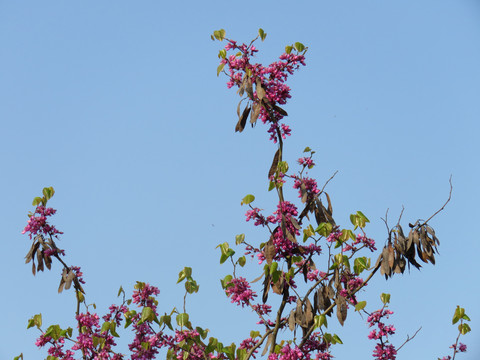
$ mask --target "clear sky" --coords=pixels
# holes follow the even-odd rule
[[[255,316],[229,303],[217,280],[232,271],[228,265],[219,266],[217,244],[227,241],[233,243],[235,234],[244,233],[251,242],[264,242],[266,234],[245,221],[241,198],[248,193],[255,194],[257,207],[274,210],[275,196],[267,191],[266,174],[275,149],[262,124],[235,134],[237,95],[225,87],[226,78],[216,78],[217,54],[222,44],[209,40],[213,30],[224,28],[230,38],[249,42],[261,27],[269,34],[260,47],[259,61],[274,62],[286,45],[299,41],[308,46],[307,65],[291,78],[292,98],[287,107],[292,133],[285,146],[286,158],[292,165],[306,145],[316,150],[317,167],[310,173],[323,184],[336,170],[340,171],[328,187],[337,223],[348,227],[348,214],[361,210],[372,220],[366,231],[382,247],[387,235],[381,219],[388,208],[391,224],[395,224],[403,204],[403,223],[427,218],[445,202],[449,189],[448,178],[453,175],[454,195],[445,210],[432,221],[441,242],[437,264],[386,281],[378,276],[363,294],[371,311],[380,307],[379,293],[392,293],[393,322],[398,330],[392,341],[398,345],[421,326],[419,334],[400,351],[398,359],[432,359],[449,354],[457,332],[450,319],[457,304],[465,307],[472,320],[473,331],[462,339],[470,350],[457,359],[471,360],[480,358],[480,312],[478,208],[480,89],[480,2],[476,0],[443,0],[245,1],[241,2],[209,1],[0,1],[0,181],[3,204],[1,212],[3,255],[0,264],[2,325],[0,329],[0,359],[10,359],[22,352],[27,360],[38,359],[45,355],[33,345],[38,333],[35,329],[26,330],[27,319],[41,311],[45,324],[73,325],[74,300],[71,292],[57,294],[60,268],[32,277],[30,266],[23,263],[31,242],[22,234],[33,197],[39,195],[43,186],[54,186],[56,193],[51,205],[59,210],[54,222],[65,233],[59,245],[66,250],[68,263],[83,267],[88,298],[102,312],[114,301],[120,284],[129,291],[138,279],[160,287],[160,312],[182,304],[183,289],[175,284],[178,272],[185,266],[192,266],[201,291],[190,299],[187,309],[195,323],[208,328],[226,343],[245,338],[254,325]],[[364,319],[351,312],[343,329],[334,328],[346,344],[333,350],[338,359],[369,359],[373,348]],[[260,268],[245,274],[250,280],[260,274]]]

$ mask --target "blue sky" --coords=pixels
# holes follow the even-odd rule
[[[220,44],[209,39],[213,30],[224,28],[230,38],[249,42],[261,27],[269,34],[260,47],[259,61],[273,62],[288,44],[299,41],[308,46],[307,65],[289,80],[293,97],[286,107],[293,132],[285,146],[286,158],[292,165],[306,145],[316,150],[317,167],[309,173],[323,183],[338,169],[339,173],[328,186],[337,223],[348,226],[348,215],[360,210],[372,220],[367,232],[381,246],[387,237],[382,218],[387,208],[393,225],[404,205],[403,222],[427,218],[447,200],[450,174],[454,185],[452,201],[432,222],[441,242],[437,264],[386,281],[378,276],[363,294],[371,311],[380,306],[379,293],[392,293],[393,322],[398,330],[393,343],[400,344],[422,326],[420,333],[400,351],[398,359],[435,359],[448,353],[457,333],[450,321],[456,304],[464,306],[471,318],[473,331],[462,339],[470,349],[458,359],[478,359],[480,355],[478,328],[480,295],[478,261],[479,172],[480,64],[480,4],[477,0],[395,1],[364,0],[287,2],[277,1],[231,3],[218,1],[136,2],[118,0],[114,2],[0,1],[0,154],[2,199],[3,254],[0,271],[4,291],[0,299],[2,315],[0,358],[9,360],[23,351],[26,359],[38,359],[46,354],[35,349],[36,330],[26,330],[27,319],[41,311],[45,324],[73,325],[74,300],[71,293],[57,294],[60,267],[33,277],[23,258],[30,247],[28,238],[21,235],[32,200],[44,186],[54,186],[56,193],[51,205],[59,210],[54,222],[65,233],[59,245],[67,250],[67,261],[84,269],[88,299],[102,311],[114,302],[120,285],[129,290],[138,279],[159,286],[161,312],[183,304],[182,288],[174,284],[182,267],[191,265],[201,290],[187,304],[193,320],[227,343],[245,338],[254,325],[255,317],[229,303],[217,281],[232,270],[226,265],[219,266],[217,244],[227,241],[233,243],[235,234],[244,233],[251,242],[264,242],[266,234],[246,223],[240,201],[247,193],[255,194],[257,207],[274,210],[275,195],[266,192],[266,175],[275,149],[262,125],[235,134],[237,96],[216,73]],[[344,329],[334,328],[345,343],[333,352],[339,358],[369,358],[373,348],[364,319],[351,312]],[[246,278],[253,279],[262,271],[253,265]]]

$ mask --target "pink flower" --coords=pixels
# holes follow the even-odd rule
[[[58,234],[63,234],[63,232],[58,231],[55,226],[47,224],[47,217],[55,214],[56,210],[52,208],[46,208],[42,205],[38,205],[33,215],[31,215],[27,223],[27,225],[22,232],[22,234],[28,233],[31,240],[33,236],[38,234],[48,236],[53,236],[57,237]]]
[[[231,297],[232,301],[230,302],[234,303],[234,302],[243,307],[250,304],[250,303],[257,295],[250,289],[250,285],[245,278],[241,277],[238,278],[234,278],[226,284],[225,293],[226,291],[227,296]]]

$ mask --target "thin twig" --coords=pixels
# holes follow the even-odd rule
[[[385,224],[387,229],[388,234],[390,234],[390,230],[388,224],[388,214],[389,208],[387,208],[385,216],[385,220],[384,218],[381,218]]]
[[[401,349],[405,344],[413,339],[422,328],[421,326],[414,334],[412,337],[411,337],[407,335],[407,339],[405,341],[401,346],[396,349],[397,351]]]
[[[449,179],[449,180],[450,187],[449,196],[447,200],[442,207],[429,218],[425,221],[425,225],[429,221],[435,216],[442,211],[449,202],[450,202],[453,189],[452,180],[452,174]]]
[[[402,209],[400,214],[399,217],[397,224],[397,226],[401,224],[400,223],[404,210],[405,209],[403,205],[402,204]]]
[[[322,188],[319,194],[323,193],[323,191],[329,182],[335,177],[338,172],[338,171],[339,170],[335,171],[333,175],[328,179]]]

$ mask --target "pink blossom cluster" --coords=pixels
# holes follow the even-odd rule
[[[120,326],[122,322],[123,318],[123,314],[128,312],[129,310],[126,306],[122,305],[121,306],[115,305],[114,304],[109,307],[109,312],[101,318],[106,322],[114,320],[117,326]]]
[[[295,180],[293,187],[295,189],[299,189],[299,198],[303,198],[303,191],[306,191],[307,195],[307,201],[312,200],[320,191],[317,187],[317,183],[315,179],[310,178],[306,177],[300,178],[301,177],[292,176]],[[304,190],[302,190],[302,185],[304,185]]]
[[[330,233],[326,239],[326,241],[330,243],[334,242],[339,241],[340,237],[342,236],[342,232],[337,230],[335,230]]]
[[[137,313],[132,317],[133,327],[135,334],[133,341],[128,346],[132,354],[132,359],[155,359],[159,347],[166,346],[167,343],[162,333],[155,333],[148,321],[140,322],[141,314]],[[154,296],[159,294],[159,289],[146,283],[137,283],[136,288],[132,296],[133,303],[137,304],[138,307],[149,307],[153,310],[155,317],[159,316],[156,310],[157,306],[157,302]],[[150,344],[147,346],[143,345],[146,343]]]
[[[228,89],[234,86],[241,87],[244,73],[249,72],[252,83],[256,83],[258,78],[258,80],[265,91],[265,97],[271,105],[285,104],[290,97],[290,88],[285,83],[289,75],[299,68],[301,65],[305,65],[305,58],[303,55],[291,53],[289,54],[285,53],[280,56],[279,61],[274,62],[266,67],[258,63],[250,64],[250,60],[258,50],[252,45],[240,44],[239,46],[235,41],[229,40],[224,50],[229,51],[239,51],[239,53],[230,55],[221,59],[221,64],[228,65],[229,80],[227,84]],[[278,122],[285,116],[272,105],[268,111],[262,106],[259,116],[263,123],[269,123],[271,127],[267,130],[275,144],[278,140],[278,132],[284,139],[291,134],[290,128],[284,124]],[[255,92],[253,101],[260,103],[257,93]]]
[[[450,345],[450,348],[454,349],[454,354],[458,353],[459,352],[465,352],[467,351],[467,347],[465,344],[461,343],[460,342],[457,346],[457,343]],[[450,356],[446,356],[440,359],[441,360],[450,360],[453,358]],[[458,345],[458,349],[457,347]]]
[[[362,279],[358,277],[353,274],[348,274],[350,275],[343,275],[341,279],[341,281],[344,287],[345,288],[340,291],[340,295],[341,295],[349,300],[353,305],[357,305],[356,295],[350,295],[364,284],[363,279]]]
[[[283,183],[284,185],[286,181],[284,180],[285,174],[280,171],[278,171],[277,176],[274,174],[270,176],[269,180],[272,182],[273,182],[279,186],[283,186]]]
[[[132,295],[133,303],[138,304],[138,306],[146,306],[156,310],[156,301],[154,297],[160,293],[159,289],[146,283],[147,284],[141,284],[138,289],[135,290]]]
[[[383,344],[377,344],[373,352],[373,356],[375,359],[382,360],[392,360],[396,359],[397,352],[395,348],[392,344],[385,344],[381,343]]]
[[[56,340],[52,339],[52,337],[42,334],[37,340],[35,344],[37,347],[42,348],[47,344],[51,345],[48,351],[49,356],[52,356],[64,360],[74,360],[73,355],[75,353],[70,350],[65,350],[63,349],[65,341],[65,337],[60,337]]]
[[[319,332],[313,332],[310,336],[305,343],[302,349],[305,354],[311,354],[316,351],[315,360],[331,360],[333,357],[330,352],[330,344],[324,341],[322,334]]]
[[[247,211],[245,215],[246,216],[246,220],[247,222],[251,220],[252,219],[256,220],[255,221],[254,225],[257,226],[261,225],[264,226],[268,224],[269,223],[275,223],[275,217],[273,216],[269,216],[265,218],[264,216],[260,214],[260,209],[255,207],[250,210]]]
[[[251,350],[258,342],[258,340],[251,338],[247,338],[242,341],[239,346],[239,349],[243,349],[247,350],[247,352]],[[253,351],[252,356],[254,358],[256,358],[255,354],[259,353],[257,349]]]
[[[459,343],[457,349],[457,344],[453,344],[453,345],[449,347],[452,348],[453,348],[455,352],[466,352],[467,348],[467,346],[465,344],[461,343]]]
[[[307,271],[307,275],[306,276],[308,281],[318,281],[318,280],[326,278],[327,274],[326,273],[315,268],[313,262],[308,262],[305,266],[306,260],[301,260],[303,261],[297,262],[294,264],[299,268],[303,268],[301,267],[306,266]]]
[[[33,236],[38,234],[48,236],[56,236],[56,238],[58,234],[63,234],[63,232],[58,231],[55,226],[47,224],[47,217],[55,214],[56,210],[52,208],[46,208],[42,205],[38,205],[33,215],[31,215],[28,221],[27,225],[22,232],[22,234],[28,233],[31,240]]]
[[[122,355],[113,353],[112,349],[116,344],[113,339],[113,336],[106,331],[101,331],[99,324],[99,319],[98,314],[86,313],[82,313],[76,316],[79,333],[71,349],[64,351],[63,349],[65,338],[61,336],[56,340],[49,336],[43,334],[37,339],[36,344],[38,347],[42,347],[49,343],[51,345],[47,352],[52,356],[61,360],[73,360],[74,351],[81,351],[83,356],[100,360],[119,360],[124,359]],[[101,339],[103,345],[98,349],[94,344],[94,338]]]
[[[322,337],[318,333],[314,333],[308,340],[302,348],[302,349],[296,346],[293,348],[288,344],[281,349],[279,354],[273,353],[269,355],[268,360],[308,360],[312,359],[312,356],[315,351],[319,351],[315,355],[314,359],[319,360],[330,360],[334,357],[329,353],[329,346],[327,343],[317,340]]]
[[[239,278],[234,278],[226,284],[226,289],[225,289],[227,296],[231,297],[231,302],[242,306],[249,305],[251,300],[252,301],[257,295],[250,289],[250,285],[246,279],[242,277],[237,277]]]
[[[80,283],[85,284],[85,282],[83,278],[83,272],[82,272],[80,267],[76,266],[71,266],[70,268],[75,274],[75,276]]]
[[[106,330],[102,332],[99,326],[99,315],[88,313],[82,313],[76,316],[77,322],[78,322],[79,334],[72,349],[73,350],[81,350],[84,355],[88,357],[93,356],[97,359],[110,359],[111,348],[116,345],[111,334],[108,334]],[[93,338],[105,339],[104,340],[102,347],[100,351],[95,350]]]
[[[355,245],[361,244],[372,252],[378,250],[375,246],[375,241],[372,239],[366,237],[365,235],[361,234],[357,234],[356,238],[354,242],[350,244],[346,244],[344,248],[343,247],[343,252],[350,251],[357,251],[358,249]]]
[[[256,304],[252,305],[253,310],[259,315],[263,316],[264,315],[268,315],[271,311],[271,306],[267,304]]]
[[[268,360],[289,360],[310,359],[309,355],[306,356],[298,347],[291,348],[289,344],[287,344],[281,349],[280,354],[273,353],[269,355]]]
[[[316,165],[311,157],[302,157],[297,160],[298,163],[304,167],[312,168],[312,167]]]
[[[205,349],[196,342],[191,340],[199,337],[199,333],[195,330],[183,330],[181,331],[177,330],[175,334],[174,340],[175,344],[181,344],[185,343],[192,342],[192,344],[187,351],[184,350],[177,346],[170,347],[171,351],[175,354],[175,356],[178,360],[193,359],[204,359],[204,355]]]
[[[369,333],[368,337],[369,339],[380,340],[380,342],[376,344],[375,348],[373,352],[373,357],[378,360],[395,360],[397,352],[395,348],[392,344],[388,344],[388,336],[394,334],[396,330],[393,325],[386,325],[382,322],[382,318],[389,318],[389,315],[393,314],[393,312],[387,309],[383,308],[372,313],[367,319],[370,328],[375,325],[378,327],[378,331],[374,329]]]
[[[296,218],[298,215],[297,207],[293,204],[287,201],[283,201],[277,205],[277,209],[272,216],[265,218],[258,213],[259,209],[255,208],[247,212],[247,221],[252,218],[259,219],[255,224],[262,225],[267,222],[279,224],[272,234],[272,240],[276,250],[274,258],[275,260],[279,260],[287,256],[300,255],[304,258],[306,258],[312,254],[321,254],[321,247],[314,244],[310,244],[307,246],[300,245],[296,242],[292,241],[290,237],[286,234],[284,234],[284,230],[291,235],[300,236],[300,231],[293,223],[292,218]],[[247,253],[256,252],[260,264],[265,260],[265,256],[263,252],[250,246],[247,249]]]

